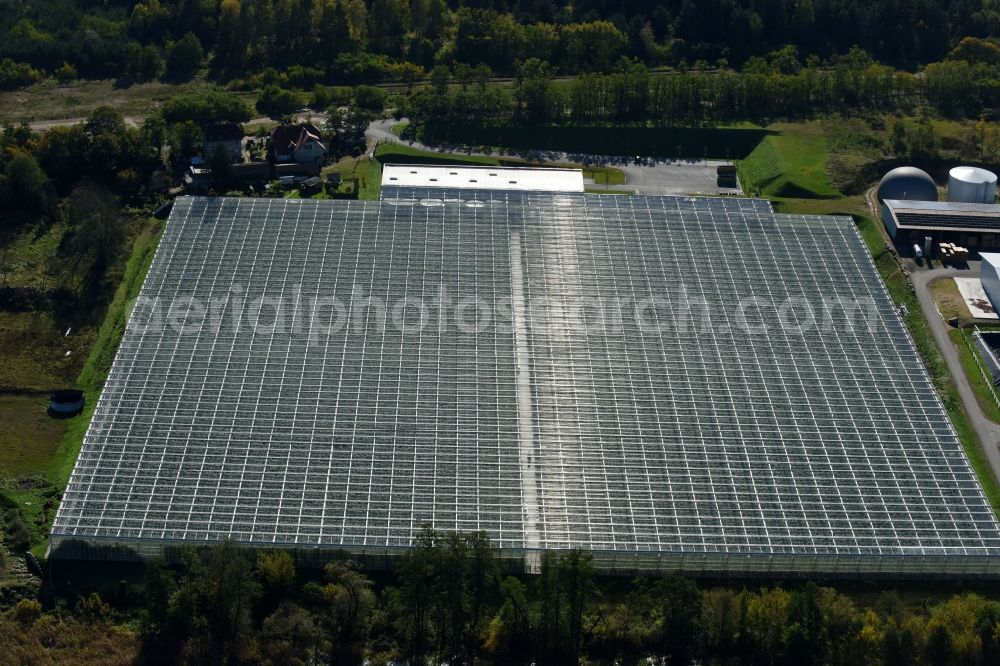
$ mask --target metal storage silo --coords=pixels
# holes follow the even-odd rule
[[[997,175],[987,170],[981,168],[968,166],[958,166],[949,171],[948,200],[952,202],[993,204],[996,199]]]

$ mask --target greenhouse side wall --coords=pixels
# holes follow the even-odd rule
[[[779,554],[695,552],[590,551],[594,568],[598,574],[614,576],[656,576],[671,572],[716,578],[774,578],[873,579],[1000,580],[1000,558],[987,555],[935,555]],[[212,546],[223,542],[122,538],[83,537],[52,534],[49,555],[54,558],[71,560],[134,561],[163,557],[169,561],[177,559],[182,549]],[[291,552],[301,565],[320,567],[333,560],[349,559],[370,570],[391,570],[410,548],[403,546],[305,546],[293,543],[252,543],[232,542],[251,549],[284,549]],[[545,553],[562,554],[569,550],[528,551],[516,549],[497,549],[498,556],[511,570],[532,571]]]

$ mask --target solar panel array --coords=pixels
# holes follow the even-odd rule
[[[974,215],[904,212],[900,211],[895,214],[898,225],[902,227],[929,228],[948,228],[996,231],[1000,230],[1000,217],[987,217]]]
[[[845,218],[788,216],[740,208],[745,200],[495,193],[421,192],[388,192],[383,202],[179,198],[96,410],[53,528],[52,545],[121,545],[152,553],[165,544],[233,540],[254,544],[377,552],[408,546],[425,525],[441,530],[483,530],[505,551],[531,555],[545,549],[585,548],[607,569],[676,568],[692,571],[996,574],[1000,530],[920,361],[852,223]],[[777,325],[774,319],[838,296],[872,303],[868,319],[836,314],[824,325]],[[174,315],[174,326],[154,326],[155,302]]]
[[[992,204],[979,204],[956,202],[935,201],[931,202],[917,201],[885,200],[885,204],[892,212],[898,226],[913,228],[940,229],[954,229],[994,231],[1000,230],[1000,207]]]

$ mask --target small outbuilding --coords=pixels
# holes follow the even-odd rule
[[[314,176],[307,179],[299,185],[299,191],[302,196],[309,197],[320,193],[323,189],[323,179]]]

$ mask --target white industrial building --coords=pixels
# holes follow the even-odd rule
[[[981,263],[981,270],[980,277],[984,291],[992,304],[995,310],[1000,311],[1000,253],[980,253]]]
[[[381,187],[425,187],[432,188],[558,192],[584,192],[583,170],[573,169],[473,166],[425,165],[390,165],[383,166]]]
[[[997,176],[988,170],[969,166],[958,166],[949,171],[947,201],[939,201],[936,182],[925,171],[912,167],[899,167],[887,173],[879,184],[877,197],[881,205],[882,221],[898,248],[922,247],[924,253],[932,253],[940,243],[953,243],[976,253],[1000,249],[1000,206],[996,205]]]

